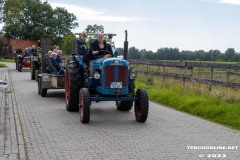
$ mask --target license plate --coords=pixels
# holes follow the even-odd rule
[[[111,86],[109,87],[114,88],[122,88],[122,82],[111,82]]]

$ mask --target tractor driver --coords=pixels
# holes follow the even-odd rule
[[[30,55],[35,56],[37,56],[37,51],[35,45],[32,45],[32,47],[30,51]]]
[[[107,43],[104,39],[104,35],[100,33],[99,35],[98,33],[97,40],[95,40],[92,44],[91,42],[89,54],[91,60],[89,64],[90,66],[90,75],[92,78],[93,74],[93,65],[94,61],[96,58],[97,57],[101,56],[107,58],[114,56],[113,55],[113,53],[111,45]],[[104,50],[109,52],[109,54],[104,55],[102,54],[104,53],[99,51]]]
[[[30,56],[28,52],[28,48],[26,48],[24,52],[24,56],[23,54],[24,57],[29,57]]]

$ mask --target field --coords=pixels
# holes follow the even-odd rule
[[[239,71],[237,70],[216,69],[212,70],[211,68],[199,68],[197,67],[189,69],[187,68],[169,67],[146,65],[138,64],[134,64],[135,71],[147,71],[146,75],[138,72],[136,80],[136,88],[140,87],[147,88],[150,99],[159,103],[166,105],[170,107],[193,115],[198,116],[203,118],[235,129],[240,130],[240,92],[239,88],[224,87],[210,84],[196,83],[182,79],[176,79],[163,76],[158,76],[147,74],[152,72],[157,73],[175,74],[179,75],[192,77],[204,79],[208,79],[226,82],[238,83],[240,80]]]

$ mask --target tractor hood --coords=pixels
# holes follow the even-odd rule
[[[110,65],[121,66],[128,66],[128,65],[127,61],[120,58],[98,58],[100,59],[96,59],[94,62],[94,66],[93,69],[96,70],[101,68],[102,67]]]

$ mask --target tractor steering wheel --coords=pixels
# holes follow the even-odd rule
[[[111,56],[111,53],[107,50],[100,50],[99,53],[105,56],[105,55],[110,54]]]
[[[109,54],[110,55],[112,54],[107,50],[100,50],[97,55],[93,56],[96,58],[102,58],[104,56]],[[102,55],[99,55],[100,54]]]

